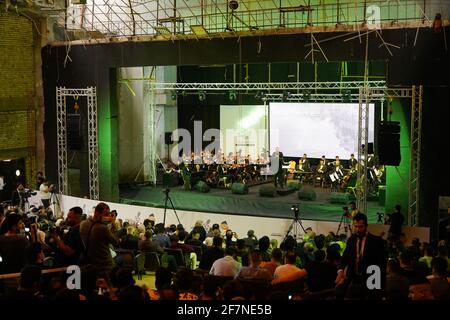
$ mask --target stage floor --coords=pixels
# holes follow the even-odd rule
[[[310,201],[298,200],[297,192],[282,196],[277,195],[272,198],[268,198],[259,196],[259,190],[262,185],[257,185],[249,188],[249,193],[244,195],[232,194],[231,190],[211,188],[210,192],[206,193],[201,193],[197,191],[189,191],[185,190],[180,186],[171,188],[169,193],[175,208],[181,210],[240,215],[282,218],[293,218],[293,213],[291,209],[293,204],[299,204],[300,214],[300,219],[310,220],[333,221],[338,222],[341,218],[343,204],[333,204],[329,202],[331,189],[314,188],[318,198],[314,201]],[[165,196],[164,190],[167,188],[160,186],[131,186],[129,185],[120,187],[120,203],[153,207],[164,208]],[[385,212],[384,206],[379,205],[378,201],[368,201],[368,212],[367,212],[369,223],[377,223],[377,212]],[[167,207],[171,209],[170,202]]]

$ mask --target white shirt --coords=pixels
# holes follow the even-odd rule
[[[215,261],[212,266],[210,270],[209,274],[217,276],[231,277],[235,277],[239,272],[241,268],[241,265],[235,260],[234,260],[232,256],[226,255],[228,256],[226,256]]]
[[[50,200],[51,198],[51,194],[48,190],[48,186],[44,185],[46,184],[41,184],[39,188],[40,193],[41,197],[41,199],[46,200]]]
[[[5,185],[3,177],[0,177],[0,191],[2,191]]]

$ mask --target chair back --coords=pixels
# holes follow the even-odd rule
[[[138,276],[138,279],[141,279],[143,274],[145,274],[145,254],[143,253],[139,253],[134,257],[135,263],[135,271]]]
[[[161,265],[161,263],[158,254],[155,252],[144,252],[145,256],[145,270],[154,271],[156,271]]]
[[[174,256],[178,267],[183,266],[187,265],[185,264],[184,255],[181,249],[178,249],[164,248],[164,251],[169,255]]]
[[[122,265],[120,265],[124,268],[134,269],[135,266],[134,253],[132,250],[118,249],[116,250],[115,250],[118,256],[120,256],[121,261]]]

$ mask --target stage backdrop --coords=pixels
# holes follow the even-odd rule
[[[270,149],[272,153],[278,146],[285,156],[296,157],[302,156],[305,152],[311,158],[320,158],[323,154],[329,159],[339,156],[342,159],[349,159],[351,153],[357,154],[358,148],[358,113],[359,105],[354,103],[270,103],[269,117],[270,135]],[[374,104],[369,104],[369,134],[368,138],[369,142],[374,142]]]
[[[220,105],[220,127],[222,135],[220,147],[226,156],[230,152],[234,153],[240,151],[243,156],[250,155],[252,159],[256,159],[262,152],[267,156],[268,144],[268,116],[267,106],[261,105]]]

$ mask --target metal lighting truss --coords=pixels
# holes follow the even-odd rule
[[[380,101],[388,98],[411,98],[412,100],[410,164],[409,195],[409,224],[413,226],[417,225],[419,211],[420,163],[422,96],[422,87],[411,87],[387,88],[384,81],[353,81],[351,82],[311,82],[267,83],[154,83],[151,90],[163,90],[196,91],[200,90],[209,91],[221,91],[234,90],[243,92],[254,91],[263,91],[262,100],[266,103],[270,101],[305,101],[305,95],[301,93],[285,93],[289,90],[300,92],[301,90],[310,92],[307,98],[308,102],[332,101],[337,102],[359,102],[358,131],[358,170],[356,192],[358,207],[367,213],[367,168],[363,164],[367,156],[369,112],[369,104],[374,101]],[[140,78],[141,79],[125,79],[129,81],[149,80]],[[347,94],[337,93],[342,90],[347,90]],[[284,91],[276,94],[270,91]]]
[[[90,199],[99,200],[99,194],[98,161],[98,144],[97,121],[97,110],[96,87],[89,87],[85,89],[68,89],[64,87],[56,87],[57,113],[57,141],[58,163],[58,178],[59,192],[62,194],[68,194],[68,176],[67,153],[67,139],[66,106],[66,96],[75,97],[86,96],[87,100],[88,134],[89,172],[89,193]]]

